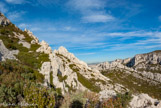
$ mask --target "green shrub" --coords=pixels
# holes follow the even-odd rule
[[[101,103],[100,107],[103,108],[128,108],[129,107],[129,103],[132,98],[132,97],[131,93],[125,92],[127,93],[121,94],[119,92],[119,95],[118,93],[116,97],[113,97],[107,100],[103,100]]]
[[[90,90],[94,92],[99,92],[101,90],[99,86],[96,86],[94,82],[93,82],[89,79],[85,78],[84,76],[77,72],[78,80],[81,84]]]
[[[126,74],[125,72],[122,72],[118,70],[114,70],[112,71],[102,72],[102,74],[109,78],[114,82],[112,83],[118,83],[129,89],[131,91],[135,93],[146,93],[151,96],[158,99],[161,99],[161,94],[160,92],[161,88],[161,84],[155,85],[152,83],[150,83],[144,80],[140,79],[137,78],[130,74]]]
[[[71,103],[69,108],[83,108],[83,103],[82,103],[78,100],[73,100],[73,102]]]
[[[60,74],[57,75],[60,82],[62,82],[66,80],[67,79],[67,75],[63,76]]]
[[[54,92],[47,88],[43,87],[40,86],[33,83],[31,83],[26,89],[25,87],[24,94],[25,101],[29,104],[35,104],[33,105],[39,108],[53,108],[55,105],[55,99]]]
[[[53,89],[54,88],[53,79],[53,72],[50,72],[50,85]]]

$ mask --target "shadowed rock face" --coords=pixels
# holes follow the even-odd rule
[[[0,11],[0,25],[5,26],[10,24],[11,23]]]

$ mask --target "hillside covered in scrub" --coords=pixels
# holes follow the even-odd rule
[[[118,62],[114,63],[117,66],[109,65],[104,65],[100,64],[96,66],[88,66],[85,62],[81,61],[71,53],[67,49],[62,46],[57,50],[52,51],[51,47],[45,41],[39,42],[39,39],[35,36],[29,30],[25,29],[24,31],[20,29],[13,24],[0,12],[0,107],[26,107],[49,108],[114,108],[125,108],[130,107],[134,108],[141,107],[157,108],[161,107],[161,101],[159,100],[161,95],[159,91],[160,91],[160,60],[155,66],[158,71],[156,72],[158,79],[154,81],[144,74],[140,73],[142,68],[135,68],[142,63],[147,61],[147,59],[142,60],[141,62],[137,63],[135,58],[131,59],[127,64],[119,63]],[[132,74],[128,74],[127,70],[133,73],[136,72],[137,75],[143,78],[136,77]],[[142,85],[136,88],[136,85],[131,85],[135,82]],[[148,66],[155,65],[146,63],[145,65]],[[153,68],[144,68],[145,70],[149,69],[151,70]],[[152,80],[152,85],[148,84]],[[154,92],[149,90],[154,89]],[[128,76],[123,78],[126,74]],[[145,87],[152,87],[150,89]],[[153,61],[150,58],[149,61]],[[119,67],[120,65],[125,67]],[[136,71],[140,69],[140,71]],[[157,55],[159,57],[161,56]]]

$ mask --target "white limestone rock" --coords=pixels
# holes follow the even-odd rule
[[[133,98],[130,103],[130,107],[133,108],[161,108],[161,101],[159,101],[156,99],[151,98],[151,97],[146,94],[140,94],[138,95],[133,95]]]
[[[112,83],[111,85],[111,80],[104,76],[96,69],[91,69],[85,62],[81,61],[77,58],[71,53],[68,52],[67,49],[61,46],[58,50],[54,50],[53,53],[48,53],[49,55],[51,65],[50,66],[51,69],[50,69],[53,73],[53,83],[56,87],[57,88],[61,88],[63,93],[68,92],[69,92],[69,90],[68,86],[76,90],[80,90],[84,91],[89,89],[85,87],[79,82],[77,74],[71,67],[70,65],[71,65],[75,66],[72,68],[77,68],[77,72],[86,78],[90,80],[91,79],[95,79],[96,81],[96,83],[94,83],[102,89],[100,90],[114,90],[118,92],[122,92],[124,89],[125,91],[124,87],[118,84],[113,85]],[[47,46],[37,50],[40,51],[40,50],[43,52],[47,50],[43,50],[48,48],[48,44],[42,44],[42,46]],[[58,75],[60,75],[65,78],[63,81],[60,81]],[[108,84],[103,84],[102,82],[106,83]]]
[[[42,46],[35,51],[38,52],[39,52],[47,54],[51,54],[52,52],[52,50],[50,46],[44,41],[43,41],[39,44]]]
[[[81,65],[85,66],[85,67],[90,69],[85,62],[81,61],[77,58],[74,56],[74,54],[68,52],[67,49],[62,46],[58,48],[60,49],[57,50],[56,49],[54,53],[62,54],[63,55],[78,65]]]
[[[113,90],[104,90],[100,92],[99,91],[100,97],[99,96],[100,100],[105,99],[106,99],[116,96],[116,92]]]
[[[153,65],[160,64],[161,62],[161,52],[159,49],[158,51],[154,51],[149,53],[143,54],[138,54],[130,60],[130,61],[127,65],[127,66],[132,67],[138,68],[137,67],[140,65],[138,64],[143,64],[142,67],[148,67],[146,66],[150,64]]]
[[[45,81],[44,85],[47,86],[48,84],[49,82],[50,84],[50,77],[51,67],[51,63],[49,62],[44,62],[41,67],[40,71],[39,72],[43,74],[45,77]]]
[[[24,45],[22,46],[25,47],[29,49],[31,46],[32,45],[27,42],[23,40],[21,40],[17,43]]]
[[[39,44],[39,39],[35,36],[33,34],[30,30],[27,30],[26,27],[24,31],[27,32],[28,35],[32,38],[34,39],[31,41],[31,44]]]
[[[14,55],[18,54],[20,52],[17,50],[13,50],[11,51],[7,49],[3,43],[2,39],[1,41],[0,39],[0,61],[5,61],[7,59],[16,59],[16,57]]]
[[[21,40],[25,39],[25,36],[22,34],[18,33],[18,34],[15,32],[13,32],[15,38],[19,38],[17,39]]]

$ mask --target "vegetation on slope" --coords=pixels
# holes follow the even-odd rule
[[[41,66],[42,62],[49,61],[48,55],[43,53],[39,53],[35,50],[41,46],[37,44],[32,44],[30,49],[28,49],[22,46],[22,44],[18,44],[19,39],[14,37],[14,32],[18,34],[20,33],[24,35],[25,36],[25,40],[30,43],[32,39],[26,32],[22,31],[14,25],[10,23],[10,25],[4,27],[0,26],[0,38],[4,43],[7,48],[11,50],[16,50],[16,49],[20,51],[18,55],[17,54],[18,61],[14,60],[9,60],[2,62],[0,62],[0,103],[7,104],[5,105],[12,104],[8,107],[22,107],[21,102],[26,102],[22,105],[27,105],[27,107],[36,107],[41,108],[54,107],[59,108],[60,106],[63,108],[63,105],[67,105],[67,107],[74,108],[84,108],[82,107],[92,108],[99,105],[100,107],[101,108],[109,108],[109,106],[107,106],[106,102],[110,103],[110,107],[112,106],[117,107],[117,106],[121,107],[125,107],[127,104],[128,100],[130,100],[130,95],[124,94],[116,95],[118,96],[109,100],[105,100],[101,102],[99,101],[99,97],[94,93],[86,93],[82,92],[77,94],[69,94],[69,96],[65,97],[64,96],[64,101],[62,102],[63,97],[61,95],[61,90],[58,88],[56,89],[53,87],[44,87],[42,84],[44,80],[44,76],[38,72],[38,70]],[[88,79],[79,73],[79,68],[75,66],[77,65],[72,64],[70,65],[69,65],[72,70],[77,73],[78,79],[82,84],[83,85],[92,91],[96,92],[100,92],[100,88],[94,84],[98,81],[93,79]],[[67,58],[59,54],[58,56],[65,58],[66,62],[70,62],[71,61]],[[61,76],[60,75],[59,80],[64,80],[68,77],[67,76],[63,77]],[[50,74],[50,82],[53,82],[53,81],[52,72]],[[68,88],[72,90],[72,86]],[[51,83],[52,86],[55,86],[53,85],[55,84]],[[0,107],[2,107],[1,104]],[[66,101],[69,100],[68,102]],[[87,101],[84,100],[89,100]]]
[[[84,76],[79,73],[79,68],[75,66],[77,65],[74,64],[70,64],[69,67],[74,71],[72,72],[76,72],[77,73],[78,81],[84,86],[90,90],[94,92],[99,92],[101,90],[99,86],[96,86],[96,82],[93,80],[85,78]]]
[[[151,97],[161,99],[161,94],[160,89],[161,91],[161,86],[160,84],[158,85],[151,84],[148,82],[141,79],[139,79],[130,74],[125,73],[120,71],[115,70],[113,71],[108,71],[110,72],[106,71],[105,71],[101,73],[111,79],[114,83],[118,83],[121,84],[130,90],[135,93],[146,93],[150,95]]]
[[[117,94],[117,96],[116,97],[112,97],[108,99],[105,99],[101,101],[99,100],[99,96],[98,94],[93,92],[89,92],[85,91],[86,92],[79,91],[74,92],[76,93],[70,94],[65,94],[64,99],[60,108],[128,108],[129,104],[130,101],[132,97],[131,93],[125,92],[127,93],[121,94]]]
[[[37,44],[32,44],[30,49],[27,48],[22,46],[22,44],[18,44],[19,39],[15,37],[13,32],[17,33],[17,34],[21,33],[25,36],[24,40],[30,43],[32,39],[26,32],[22,31],[16,27],[12,24],[9,25],[4,27],[0,26],[0,38],[3,42],[6,47],[11,50],[19,50],[19,51],[18,55],[14,55],[18,58],[18,61],[14,60],[8,60],[1,62],[0,63],[0,108],[2,104],[11,107],[19,106],[20,108],[21,104],[21,102],[26,102],[22,105],[26,105],[27,102],[27,106],[32,107],[43,107],[51,107],[56,106],[58,105],[59,95],[55,89],[50,88],[42,86],[42,84],[44,81],[44,75],[40,74],[38,71],[40,68],[43,62],[48,61],[49,61],[49,58],[47,54],[35,52],[37,51],[35,50],[41,46]]]

